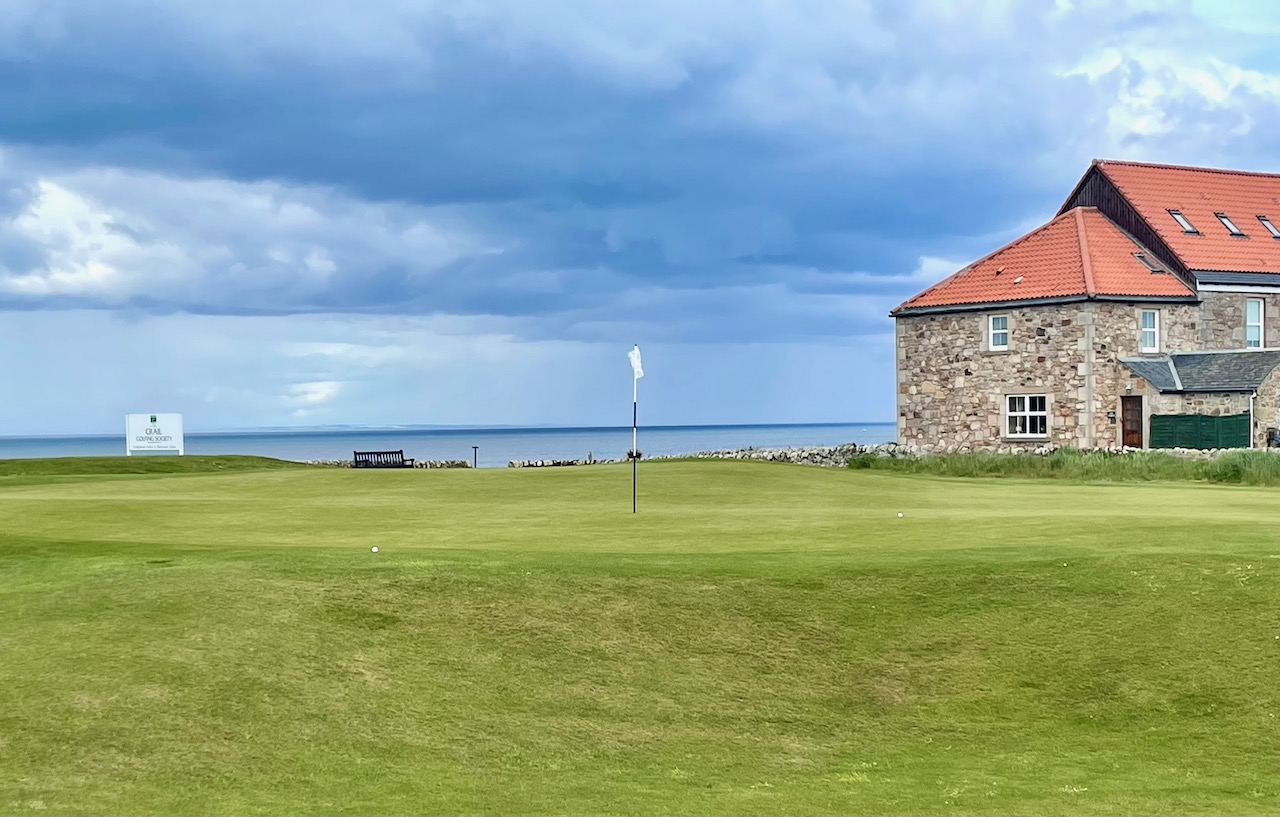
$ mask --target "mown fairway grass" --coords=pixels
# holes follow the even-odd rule
[[[630,514],[630,469],[624,466],[540,470],[378,471],[274,467],[247,459],[221,458],[215,472],[121,474],[112,461],[0,467],[0,813],[693,813],[1222,814],[1280,812],[1280,549],[1276,489],[1179,483],[1094,485],[923,476],[724,461],[642,463],[639,515]]]

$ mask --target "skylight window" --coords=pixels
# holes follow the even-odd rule
[[[1235,225],[1225,213],[1219,212],[1214,214],[1233,236],[1244,236],[1243,232]]]
[[[1140,253],[1134,253],[1135,258],[1136,258],[1153,273],[1161,273],[1165,271],[1153,261],[1149,256],[1144,253],[1138,252]]]
[[[1264,215],[1258,215],[1257,218],[1274,238],[1280,239],[1280,230]]]
[[[1169,213],[1183,230],[1187,233],[1194,234],[1199,232],[1186,218],[1179,210],[1168,210]]]

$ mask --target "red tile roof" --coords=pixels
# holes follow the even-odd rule
[[[1079,296],[1196,297],[1178,277],[1168,272],[1153,273],[1135,255],[1149,252],[1093,207],[1078,207],[1057,216],[1050,222],[963,269],[898,306],[893,312],[920,308],[971,305]]]
[[[1099,160],[1093,165],[1110,180],[1141,216],[1190,270],[1201,270],[1280,273],[1280,243],[1257,218],[1265,215],[1280,230],[1280,175],[1204,168]],[[1170,215],[1169,210],[1179,210],[1199,233],[1187,234]],[[1245,236],[1233,236],[1215,214],[1224,212]]]

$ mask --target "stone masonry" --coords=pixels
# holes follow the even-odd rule
[[[1252,297],[1264,300],[1264,346],[1270,349],[1280,345],[1280,296],[1222,292],[1202,292],[1199,344],[1195,349],[1179,349],[1173,351],[1184,351],[1246,348],[1246,301]]]
[[[1160,335],[1157,357],[1166,353],[1245,348],[1245,301],[1251,296],[1265,299],[1265,346],[1280,346],[1280,296],[1205,292],[1201,304],[1094,301],[899,316],[896,321],[898,441],[910,445],[940,445],[950,449],[1034,448],[1046,444],[1084,448],[1110,448],[1121,446],[1121,396],[1144,396],[1144,441],[1151,413],[1234,414],[1249,410],[1248,394],[1161,394],[1119,362],[1120,358],[1141,356],[1139,324],[1142,309],[1158,310]],[[1034,438],[1008,437],[1004,415],[1007,394],[1046,395],[1049,434]],[[1266,427],[1280,425],[1280,369],[1265,381],[1255,402],[1255,445],[1262,445]],[[1008,351],[988,350],[988,317],[1007,314],[1010,330]]]

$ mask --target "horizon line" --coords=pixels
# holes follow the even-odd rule
[[[185,437],[246,435],[328,433],[387,433],[428,431],[445,432],[544,431],[602,431],[622,429],[629,430],[629,425],[450,425],[444,424],[366,425],[328,424],[311,426],[266,426],[212,429],[197,431],[184,430]],[[642,425],[640,429],[709,429],[870,426],[894,425],[894,421],[870,420],[843,422],[736,423],[689,423]],[[124,430],[117,432],[43,433],[0,434],[0,440],[43,438],[49,439],[104,438],[125,438]]]

